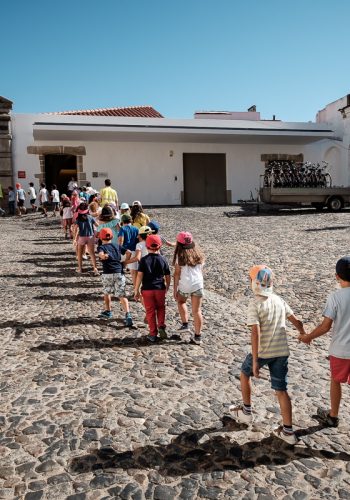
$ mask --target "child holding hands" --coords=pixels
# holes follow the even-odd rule
[[[283,423],[274,433],[277,437],[292,445],[297,442],[292,425],[292,405],[287,389],[288,360],[289,354],[286,332],[286,318],[290,321],[301,334],[305,333],[302,322],[296,318],[288,304],[280,297],[273,293],[271,269],[264,265],[258,265],[251,268],[249,272],[254,298],[249,301],[247,325],[251,328],[251,347],[252,353],[247,355],[242,365],[240,378],[243,404],[238,406],[231,406],[230,411],[233,419],[239,422],[250,424],[253,419],[251,403],[251,377],[259,377],[260,368],[266,365],[269,369],[271,380],[271,387],[275,391],[280,407]]]
[[[341,384],[346,383],[350,386],[350,256],[345,256],[338,260],[336,264],[336,278],[341,288],[329,294],[323,313],[323,320],[310,334],[303,334],[299,336],[299,340],[309,345],[315,339],[327,333],[332,329],[332,335],[329,349],[330,359],[331,380],[330,389],[330,410],[318,408],[317,415],[324,424],[330,427],[338,427],[339,421],[338,415],[342,394]]]

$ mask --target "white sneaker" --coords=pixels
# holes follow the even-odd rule
[[[88,260],[88,256],[85,254],[83,254],[82,257],[83,260]]]
[[[247,414],[243,412],[243,406],[241,405],[238,406],[232,405],[229,408],[229,410],[230,414],[234,420],[240,423],[250,424],[253,420],[253,416],[251,412],[251,414]]]
[[[292,434],[288,434],[283,431],[283,426],[279,426],[278,428],[273,431],[273,435],[291,445],[295,445],[298,441],[298,440],[294,432]]]

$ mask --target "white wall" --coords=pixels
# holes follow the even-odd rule
[[[119,142],[83,141],[35,141],[36,145],[86,146],[86,154],[83,158],[83,167],[88,180],[98,189],[104,185],[104,178],[92,178],[92,171],[107,172],[114,186],[118,190],[119,200],[130,202],[137,198],[147,205],[181,205],[181,191],[183,191],[183,153],[225,153],[227,169],[227,189],[232,191],[232,201],[236,203],[238,199],[248,200],[252,191],[254,198],[259,185],[259,177],[264,171],[264,164],[261,160],[261,154],[279,153],[290,154],[303,153],[306,160],[313,161],[321,161],[326,150],[332,146],[334,141],[322,140],[311,146],[306,145],[256,144],[253,137],[251,143],[240,144],[214,143]],[[27,155],[27,146],[34,144],[32,129],[32,124],[41,116],[37,115],[15,115],[13,153],[15,171],[26,170],[28,178],[20,181],[26,190],[31,180],[38,188],[38,182],[34,176],[39,173],[39,159],[37,155]]]

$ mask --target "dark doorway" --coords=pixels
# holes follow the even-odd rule
[[[56,184],[60,194],[67,192],[67,186],[72,177],[77,178],[77,161],[76,156],[72,155],[58,154],[52,155],[45,155],[45,180],[47,188],[50,190],[52,185]]]
[[[195,153],[183,153],[184,184],[184,205],[227,205],[226,184],[226,154]]]

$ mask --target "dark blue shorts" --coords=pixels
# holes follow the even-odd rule
[[[280,391],[286,391],[287,389],[288,360],[288,356],[280,356],[282,357],[268,358],[258,358],[259,369],[267,365],[269,369],[271,380],[271,386],[273,390]],[[253,369],[252,371],[253,361],[252,354],[248,354],[244,361],[242,365],[241,370],[247,377],[253,376]]]

